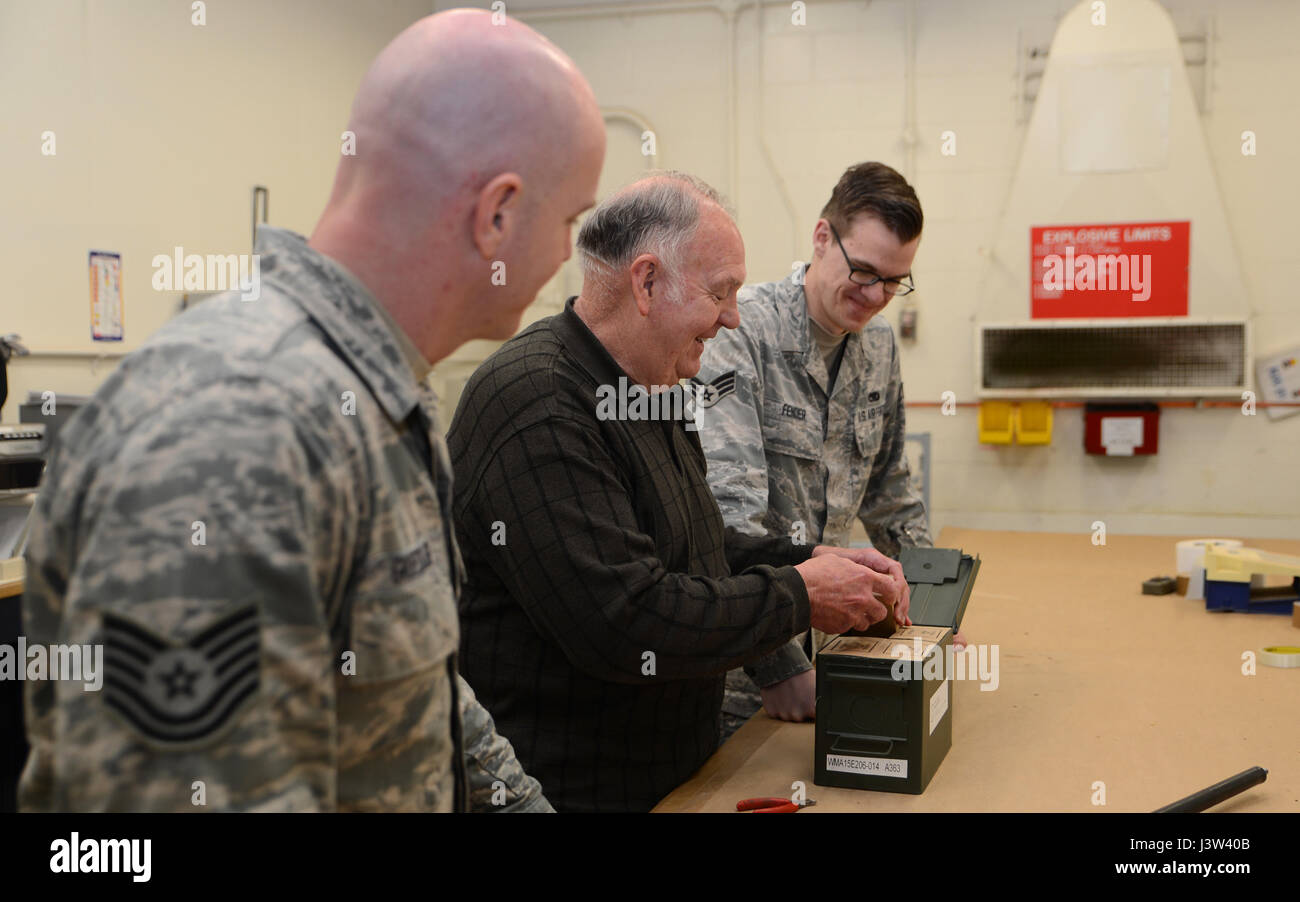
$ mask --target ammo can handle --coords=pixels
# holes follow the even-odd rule
[[[861,734],[839,733],[830,747],[830,753],[840,752],[845,753],[849,752],[856,753],[870,752],[887,755],[893,751],[894,743],[899,740],[895,737]],[[847,748],[841,747],[840,742],[845,739],[881,744],[885,747],[879,750],[866,748]]]

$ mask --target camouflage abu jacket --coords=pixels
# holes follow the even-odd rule
[[[719,397],[703,414],[698,432],[707,457],[709,482],[727,524],[750,534],[784,535],[808,544],[849,545],[854,517],[862,521],[874,548],[895,559],[901,547],[931,545],[926,512],[919,494],[912,487],[904,446],[905,423],[901,375],[892,327],[881,316],[874,317],[860,333],[849,335],[835,383],[828,398],[826,365],[811,339],[801,271],[781,281],[748,286],[740,291],[740,327],[722,331],[707,343],[698,380],[720,386]],[[786,647],[751,672],[759,686],[768,686],[810,667],[805,656]]]
[[[171,321],[118,367],[87,406],[60,431],[39,492],[28,548],[23,616],[28,643],[103,645],[102,688],[66,679],[28,682],[24,687],[31,754],[19,786],[22,810],[552,810],[457,671],[457,589],[462,565],[449,522],[451,463],[436,426],[435,399],[416,379],[372,297],[342,266],[310,249],[300,235],[265,227],[260,230],[261,297],[246,302],[236,293],[221,295]]]

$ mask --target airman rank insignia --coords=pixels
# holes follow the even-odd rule
[[[734,392],[736,387],[736,372],[734,369],[716,377],[707,384],[696,377],[691,377],[690,381],[694,389],[700,408],[707,408],[712,407],[725,396]]]

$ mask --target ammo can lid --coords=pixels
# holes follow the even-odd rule
[[[910,601],[909,616],[914,624],[928,626],[947,626],[955,631],[959,629],[980,565],[980,559],[965,554],[959,549],[927,548],[915,547],[900,549],[899,560],[910,589]]]

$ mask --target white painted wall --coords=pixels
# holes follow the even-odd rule
[[[812,225],[842,169],[853,162],[878,158],[902,170],[915,184],[926,211],[926,229],[916,263],[921,338],[903,349],[903,371],[910,400],[937,402],[945,389],[974,401],[972,323],[1029,318],[1029,285],[1004,270],[1027,269],[1029,220],[1008,225],[1018,237],[1005,267],[995,252],[1028,125],[1019,116],[1017,57],[1019,43],[1046,49],[1073,2],[917,0],[911,12],[916,49],[908,91],[907,0],[807,3],[807,25],[791,25],[789,4],[768,4],[760,22],[750,3],[735,15],[738,144],[734,172],[730,166],[725,64],[728,34],[726,18],[709,11],[584,13],[578,18],[531,11],[543,3],[515,2],[508,7],[552,38],[580,63],[604,104],[632,107],[656,123],[661,164],[688,169],[730,192],[738,207],[751,281],[779,278],[808,253]],[[954,418],[925,408],[909,410],[909,430],[931,432],[933,524],[1011,529],[1085,531],[1099,518],[1114,532],[1191,533],[1284,537],[1300,534],[1300,482],[1296,470],[1300,417],[1277,422],[1225,409],[1164,411],[1160,454],[1150,459],[1106,460],[1083,454],[1081,411],[1058,410],[1051,447],[979,446],[973,409],[962,407]],[[1300,70],[1286,43],[1300,25],[1300,5],[1278,0],[1168,2],[1162,4],[1183,36],[1202,34],[1211,16],[1215,35],[1208,89],[1200,66],[1185,75],[1197,106],[1177,121],[1173,142],[1203,139],[1209,156],[1178,170],[1193,226],[1192,313],[1249,316],[1259,354],[1300,344],[1300,312],[1289,287],[1300,267],[1286,214],[1300,198],[1300,175],[1287,152],[1300,137],[1292,90]],[[1259,155],[1242,157],[1239,136],[1244,129],[1258,133]],[[1098,211],[1083,186],[1079,216],[1058,221],[1090,221]],[[1162,208],[1137,217],[1131,201],[1112,218],[1177,218]],[[942,131],[958,134],[957,156],[940,155]],[[1206,185],[1207,171],[1220,180],[1223,213]],[[637,168],[611,150],[606,167]],[[1189,41],[1189,57],[1203,58],[1204,48]],[[1232,244],[1237,260],[1212,245]],[[917,141],[909,154],[908,122]]]
[[[1069,0],[914,0],[855,2],[808,1],[806,26],[791,25],[789,4],[740,4],[731,20],[714,9],[680,10],[671,3],[621,4],[613,16],[591,2],[550,15],[546,0],[507,0],[507,10],[547,34],[584,68],[603,106],[633,109],[655,126],[660,165],[690,170],[731,194],[738,207],[752,281],[780,278],[808,252],[812,223],[844,167],[877,158],[903,170],[918,188],[928,219],[916,265],[921,337],[902,351],[908,399],[937,401],[945,389],[974,401],[971,328],[974,320],[1028,317],[1028,285],[989,299],[980,294],[995,276],[998,231],[1027,127],[1018,117],[1017,47],[1048,47]],[[324,204],[351,95],[369,58],[399,29],[428,10],[452,4],[226,0],[210,5],[207,32],[192,28],[178,5],[156,1],[0,0],[0,93],[6,104],[0,164],[6,174],[0,262],[11,281],[0,307],[0,331],[21,331],[32,348],[88,348],[86,252],[92,247],[126,254],[127,348],[135,345],[168,317],[176,299],[151,295],[145,276],[151,255],[178,243],[201,252],[241,252],[247,243],[250,186],[271,185],[271,222],[306,231]],[[909,428],[932,433],[934,524],[1085,531],[1098,518],[1116,532],[1292,536],[1300,534],[1300,493],[1295,466],[1300,417],[1277,422],[1221,410],[1164,412],[1160,454],[1153,459],[1101,460],[1083,455],[1081,414],[1059,410],[1051,447],[980,447],[973,409],[952,418],[927,408],[909,411]],[[1198,67],[1188,72],[1194,96],[1210,105],[1195,116],[1221,189],[1225,230],[1239,253],[1241,292],[1220,300],[1191,274],[1197,314],[1249,312],[1259,354],[1300,344],[1300,312],[1292,292],[1300,266],[1289,217],[1300,199],[1300,172],[1290,151],[1300,138],[1294,88],[1300,69],[1290,47],[1300,28],[1300,5],[1285,0],[1163,0],[1181,34],[1200,32],[1208,15],[1216,28],[1207,87]],[[11,400],[38,386],[86,392],[103,378],[86,364],[35,361],[11,366]],[[638,127],[612,120],[603,191],[625,182],[645,167]],[[450,408],[470,370],[493,346],[475,342],[438,367],[435,380]],[[532,313],[546,316],[580,285],[571,263],[544,291]],[[60,134],[57,160],[39,157],[39,133],[49,127]],[[1247,128],[1258,134],[1258,156],[1242,157],[1239,136]],[[957,156],[940,155],[940,132],[958,133]],[[916,54],[906,52],[909,18]]]
[[[0,195],[0,333],[18,332],[35,356],[12,362],[4,422],[15,422],[29,390],[89,394],[111,370],[117,359],[48,357],[49,350],[120,353],[138,346],[179,308],[180,292],[155,292],[150,285],[152,257],[179,245],[189,253],[250,253],[252,188],[256,183],[269,186],[272,223],[308,233],[327,200],[353,93],[372,57],[400,30],[431,10],[428,0],[223,0],[206,3],[206,25],[191,25],[191,3],[156,0],[0,0],[0,169],[4,194]],[[119,348],[90,340],[87,255],[90,248],[123,254],[124,340]],[[54,131],[56,155],[41,155],[41,133]]]

